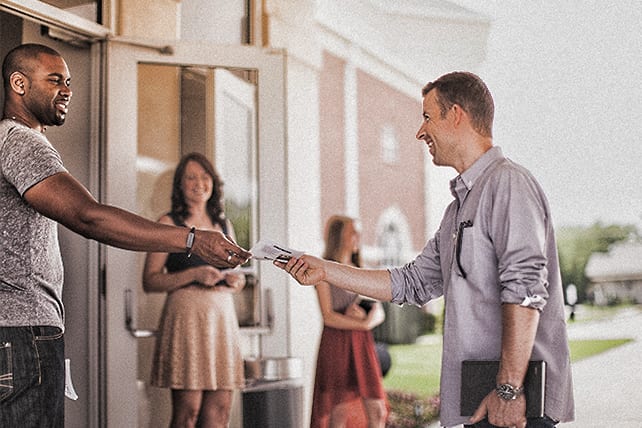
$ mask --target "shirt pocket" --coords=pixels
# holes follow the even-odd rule
[[[12,342],[0,342],[0,402],[2,402],[12,394],[14,388],[13,375],[12,346]]]
[[[470,280],[471,274],[474,278],[477,273],[475,269],[476,240],[476,230],[471,220],[460,222],[456,232],[453,234],[453,259],[452,268],[457,276]]]

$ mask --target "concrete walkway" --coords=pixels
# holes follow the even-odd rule
[[[642,307],[634,307],[621,310],[611,318],[598,321],[582,321],[583,318],[587,318],[589,309],[580,307],[577,312],[576,322],[569,323],[568,332],[570,340],[632,338],[632,342],[609,350],[603,353],[581,360],[573,365],[573,373],[576,410],[576,420],[570,423],[560,424],[559,428],[642,428],[642,412],[639,407],[642,402]],[[439,424],[435,423],[426,428],[439,428]]]
[[[642,308],[626,308],[610,320],[570,323],[568,330],[570,339],[597,339],[630,338],[635,340],[627,344],[575,363],[573,367],[575,401],[576,405],[576,418],[575,422],[559,425],[565,428],[601,428],[606,427],[629,428],[642,428],[642,413],[639,408],[642,401]],[[581,318],[581,308],[577,318]]]

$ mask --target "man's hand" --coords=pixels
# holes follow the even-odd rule
[[[499,397],[495,391],[491,391],[483,400],[469,421],[472,424],[477,423],[487,417],[489,423],[496,426],[505,427],[526,428],[526,402],[523,394],[514,400],[507,401]]]
[[[196,254],[208,263],[219,268],[232,268],[247,262],[252,254],[239,246],[220,231],[214,231],[196,230],[193,249],[193,253]]]
[[[315,285],[325,280],[327,274],[325,269],[326,261],[316,257],[305,254],[299,258],[292,258],[286,263],[278,261],[273,261],[274,265],[286,271],[301,285]]]

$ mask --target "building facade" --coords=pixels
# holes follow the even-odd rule
[[[435,170],[423,146],[413,138],[421,120],[420,91],[425,82],[455,68],[475,71],[483,61],[490,22],[448,1],[395,1],[363,0],[352,2],[301,0],[226,1],[220,0],[30,0],[14,1],[0,0],[0,55],[18,44],[31,41],[46,44],[60,51],[71,66],[74,95],[66,126],[46,131],[72,173],[101,201],[123,207],[153,219],[168,210],[169,178],[181,154],[194,150],[203,151],[214,161],[224,179],[228,211],[249,246],[263,236],[315,254],[321,254],[323,224],[330,214],[345,213],[362,221],[364,254],[372,265],[402,264],[418,252],[434,230],[449,196],[445,182],[452,173]],[[141,288],[142,255],[106,247],[61,229],[61,243],[65,268],[66,339],[74,383],[81,399],[67,402],[67,427],[163,426],[169,413],[167,392],[146,386],[155,326],[164,296],[144,295]],[[317,345],[322,323],[313,287],[299,287],[271,265],[254,262],[251,266],[259,285],[250,300],[256,305],[256,323],[243,328],[243,351],[246,357],[297,357],[303,362],[304,421],[309,415]],[[242,415],[237,396],[233,424],[240,427]]]

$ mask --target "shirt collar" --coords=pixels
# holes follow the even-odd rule
[[[494,146],[487,151],[470,167],[462,173],[450,181],[450,190],[454,197],[461,201],[464,199],[467,194],[472,188],[475,182],[489,166],[492,162],[503,157],[502,149],[498,146]]]

